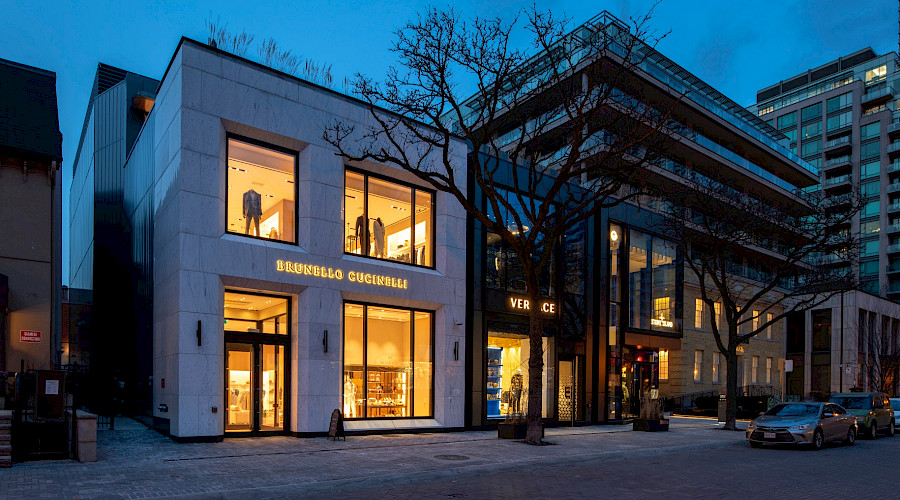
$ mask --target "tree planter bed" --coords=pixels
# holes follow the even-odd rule
[[[633,430],[636,431],[654,432],[669,431],[669,419],[652,419],[648,420],[638,419],[633,420]]]
[[[503,439],[525,439],[527,431],[527,423],[519,423],[515,424],[507,423],[498,423],[498,438]],[[543,426],[542,428],[542,438],[544,435]]]

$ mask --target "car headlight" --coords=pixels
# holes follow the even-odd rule
[[[807,430],[810,426],[810,424],[805,424],[801,425],[797,425],[788,427],[789,432],[790,431],[803,431]]]

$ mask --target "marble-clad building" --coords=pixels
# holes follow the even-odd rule
[[[156,425],[177,438],[197,440],[269,432],[301,435],[326,433],[332,411],[342,409],[348,430],[381,430],[431,427],[460,428],[464,425],[465,350],[465,216],[459,204],[396,167],[369,163],[348,163],[323,141],[323,126],[335,120],[364,124],[370,115],[364,103],[191,40],[182,39],[160,84],[154,104],[125,164],[125,210],[130,221],[137,290],[148,298],[143,312],[152,350],[153,417]],[[461,141],[455,159],[464,173],[466,149]]]

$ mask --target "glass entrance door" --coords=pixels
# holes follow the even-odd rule
[[[228,408],[226,414],[226,432],[284,431],[284,389],[285,385],[284,358],[285,346],[253,342],[243,343],[226,343],[226,397]]]
[[[557,399],[558,403],[558,418],[560,422],[579,420],[583,419],[581,410],[582,404],[582,397],[581,397],[582,385],[581,374],[582,356],[568,356],[568,360],[561,355],[558,364],[558,372],[559,376],[558,393]]]

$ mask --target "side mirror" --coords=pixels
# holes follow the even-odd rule
[[[836,415],[832,412],[824,412],[823,414],[823,418],[831,418],[835,416]]]

